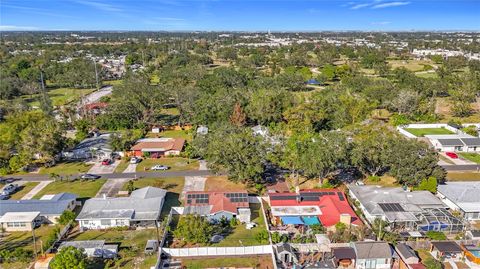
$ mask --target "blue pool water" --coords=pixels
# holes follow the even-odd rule
[[[475,257],[479,257],[480,259],[480,250],[470,250],[470,251]]]

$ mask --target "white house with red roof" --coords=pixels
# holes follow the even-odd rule
[[[250,222],[251,214],[248,198],[248,193],[244,191],[224,192],[206,191],[190,191],[185,194],[185,206],[182,214],[195,214],[207,217],[208,220],[213,221],[218,221],[223,218],[230,220],[231,218],[235,218],[244,223]]]
[[[331,227],[340,222],[350,225],[362,225],[361,221],[349,204],[344,193],[336,189],[309,189],[305,190],[301,190],[297,193],[269,193],[269,197],[273,224],[278,225],[313,225],[320,224],[325,227]]]

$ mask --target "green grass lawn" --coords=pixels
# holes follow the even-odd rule
[[[260,243],[255,239],[255,235],[262,230],[266,230],[265,221],[263,215],[261,211],[261,204],[250,204],[252,222],[257,223],[257,227],[250,230],[247,230],[244,224],[240,224],[236,226],[232,233],[225,237],[226,238],[217,244],[212,244],[212,246],[224,247],[237,246],[248,246],[259,245]]]
[[[147,137],[154,138],[160,137],[177,138],[182,138],[186,140],[187,141],[191,141],[192,139],[192,131],[188,130],[166,130],[159,133],[149,133],[148,132]]]
[[[210,257],[207,259],[202,258],[192,259],[182,259],[182,266],[184,266],[188,269],[207,268],[223,268],[227,267],[246,268],[273,268],[272,260],[270,256],[264,255],[265,256],[233,257]]]
[[[59,163],[52,167],[47,167],[49,168],[44,167],[40,168],[39,173],[42,174],[52,174],[52,173],[60,175],[77,175],[83,173],[85,173],[94,165],[90,164],[86,164],[83,162],[62,162],[64,163]]]
[[[59,193],[66,192],[77,194],[79,199],[84,198],[89,198],[94,197],[101,187],[106,181],[105,179],[100,179],[96,180],[87,180],[65,181],[56,181],[49,184],[44,188],[36,195],[35,194],[34,199],[38,199],[47,194],[55,194]]]
[[[465,159],[466,159],[473,162],[480,164],[480,154],[476,153],[469,153],[463,152],[458,154]]]
[[[146,171],[150,171],[151,167],[158,164],[163,165],[170,167],[169,171],[181,171],[194,170],[198,170],[199,165],[197,160],[191,160],[186,158],[176,157],[165,157],[167,158],[153,159],[145,159],[140,162],[137,167],[137,172]]]
[[[29,192],[36,186],[40,183],[38,182],[27,182],[27,183],[21,186],[19,186],[21,189],[12,195],[11,195],[10,199],[13,200],[19,200],[25,195]]]
[[[120,243],[119,250],[120,258],[116,261],[116,265],[115,267],[131,269],[136,268],[148,269],[156,263],[156,255],[148,256],[144,255],[143,251],[147,241],[153,239],[157,239],[156,229],[143,229],[141,230],[129,230],[125,231],[111,230],[88,230],[73,237],[72,240],[104,240],[108,243]],[[137,263],[140,267],[136,266]]]
[[[426,135],[442,135],[453,134],[455,133],[451,131],[444,128],[406,128],[405,130],[414,135],[418,137],[422,137]]]
[[[117,173],[121,173],[126,169],[129,164],[129,159],[125,159],[127,160],[122,159],[117,167],[116,167],[114,172]]]
[[[90,94],[92,92],[96,89],[85,89],[63,88],[58,88],[56,89],[52,89],[47,92],[49,96],[52,101],[52,106],[61,106],[72,102],[80,99],[84,95]],[[21,98],[25,100],[30,106],[34,106],[38,107],[40,103],[39,102],[40,94],[37,94],[29,96],[22,96]]]

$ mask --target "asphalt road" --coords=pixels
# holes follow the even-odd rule
[[[190,170],[188,171],[175,171],[153,172],[147,172],[125,173],[121,173],[101,174],[102,178],[110,179],[139,178],[149,178],[156,177],[160,178],[171,177],[199,176],[215,175],[212,171],[208,170]],[[36,181],[51,180],[50,175],[28,174],[27,175],[9,176],[5,176],[5,178],[13,178],[18,180],[29,181]],[[78,174],[76,175],[60,175],[64,177],[68,177],[72,179],[81,176]]]
[[[467,165],[444,165],[442,166],[445,170],[450,171],[477,171],[477,169],[480,169],[480,164],[469,164]]]

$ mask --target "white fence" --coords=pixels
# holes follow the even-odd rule
[[[448,130],[457,134],[464,134],[462,131],[447,124],[443,123],[439,123],[437,124],[411,124],[400,126],[397,127],[397,129],[400,133],[409,138],[417,138],[416,136],[405,130],[405,129],[409,128],[413,129],[430,128],[444,128]]]
[[[271,245],[257,245],[259,246],[237,247],[209,247],[187,248],[162,248],[161,251],[173,257],[184,257],[207,256],[235,256],[254,255],[273,254],[273,249]]]

